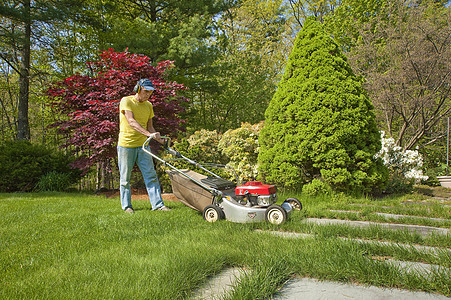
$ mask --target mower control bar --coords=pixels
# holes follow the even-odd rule
[[[154,154],[146,148],[153,137],[149,137],[144,143],[142,147],[142,150],[160,162],[174,170],[185,177],[189,179],[198,185],[207,190],[215,196],[222,196],[224,194],[220,191],[204,184],[181,171],[163,159]],[[168,145],[166,149],[170,154],[177,156],[183,159],[192,164],[197,166],[207,172],[219,178],[216,174],[204,168],[194,161],[191,160],[182,155],[178,152],[174,150],[169,147],[170,141],[170,137],[162,136],[159,138],[168,140]]]

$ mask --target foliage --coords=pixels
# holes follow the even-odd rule
[[[221,134],[215,131],[216,130],[211,131],[203,129],[189,136],[186,140],[189,146],[189,153],[193,155],[194,160],[198,160],[204,163],[208,163],[208,162],[221,164],[226,162],[226,158],[222,155],[218,148],[218,145],[221,138]]]
[[[437,177],[442,176],[448,176],[447,173],[449,167],[447,168],[446,164],[441,164],[440,166],[436,167],[432,167],[426,168],[425,172],[425,176],[429,178],[423,182],[425,183],[423,184],[430,186],[440,186],[440,183]]]
[[[311,16],[315,16],[316,19],[321,22],[324,22],[328,15],[335,11],[337,7],[339,7],[345,2],[342,0],[287,0],[290,10],[291,14],[299,25],[302,27],[304,20]]]
[[[313,179],[311,183],[305,184],[302,188],[302,194],[305,195],[314,197],[317,196],[324,195],[328,195],[332,194],[332,190],[330,186],[326,183],[318,179]]]
[[[118,49],[129,48],[132,53],[141,53],[150,57],[153,61],[174,60],[179,72],[184,73],[190,70],[190,75],[199,67],[210,61],[209,56],[214,55],[214,49],[207,44],[207,40],[212,34],[215,18],[229,8],[235,6],[237,1],[226,1],[222,0],[216,1],[209,0],[185,1],[160,1],[144,2],[107,0],[102,7],[104,13],[100,16],[108,26],[99,34],[104,40],[109,41],[111,47]]]
[[[65,177],[67,185],[74,183],[79,179],[79,172],[69,167],[69,164],[74,160],[69,156],[39,144],[33,144],[27,141],[11,141],[0,145],[0,172],[2,175],[2,179],[0,182],[0,192],[18,192],[16,191],[28,192],[33,190],[43,176],[55,172]]]
[[[218,50],[214,59],[201,77],[202,88],[193,90],[195,100],[190,108],[190,116],[189,125],[193,132],[202,128],[222,132],[240,127],[243,122],[254,124],[264,120],[264,113],[275,90],[276,83],[280,78],[281,71],[283,67],[280,62],[285,61],[291,45],[290,40],[286,35],[291,32],[284,14],[282,1],[263,1],[247,0],[241,2],[239,6],[230,9],[217,20],[216,25],[215,37],[211,41],[211,46]]]
[[[70,186],[72,182],[70,174],[57,172],[58,171],[52,171],[40,177],[38,182],[36,186],[36,189],[40,191],[57,191],[61,192],[67,190]]]
[[[380,137],[377,128],[372,104],[362,87],[361,82],[353,73],[344,56],[340,51],[338,46],[324,30],[322,26],[312,18],[309,18],[299,33],[287,64],[283,78],[266,112],[265,126],[261,132],[259,143],[261,148],[259,153],[260,173],[265,181],[272,182],[284,187],[298,189],[304,184],[316,178],[320,178],[334,189],[339,191],[368,192],[380,186],[385,181],[386,171],[381,162],[374,160],[374,155],[380,150]]]
[[[236,1],[216,1],[206,0],[186,2],[182,1],[163,1],[145,2],[105,0],[101,1],[85,0],[62,0],[50,1],[39,0],[32,1],[31,14],[32,18],[30,85],[30,117],[39,121],[43,120],[42,107],[34,104],[34,100],[46,86],[50,82],[68,77],[77,72],[85,72],[85,61],[96,60],[99,52],[110,47],[122,51],[127,48],[132,53],[140,53],[148,56],[155,62],[170,60],[175,62],[171,72],[167,72],[171,79],[191,87],[197,91],[206,89],[202,77],[216,55],[216,46],[208,43],[208,39],[212,36],[218,16],[230,7],[236,5]],[[3,25],[0,29],[0,62],[2,75],[8,77],[5,81],[7,88],[0,99],[8,101],[8,112],[1,115],[1,125],[9,129],[3,133],[10,135],[17,128],[17,98],[19,82],[18,77],[20,64],[23,38],[23,27],[18,20],[26,17],[22,11],[23,1],[9,0],[0,4],[0,15],[7,17],[1,19]],[[56,140],[53,132],[42,131],[43,124],[30,124],[32,139]],[[189,90],[184,90],[184,94],[189,95]],[[215,72],[210,73],[213,77]]]
[[[447,140],[443,139],[427,147],[419,148],[423,158],[423,169],[425,173],[430,178],[425,182],[427,184],[440,185],[436,178],[436,176],[443,176],[447,175],[447,161]]]
[[[221,135],[216,130],[210,131],[205,129],[201,129],[188,137],[175,142],[173,148],[186,157],[198,163],[205,164],[211,163],[224,165],[228,162],[228,158],[218,149],[218,145]],[[187,162],[175,162],[172,164],[178,168],[185,168],[194,170],[194,171],[202,173],[203,172]],[[221,173],[221,175],[225,175],[228,173]],[[170,158],[169,154],[166,158]],[[213,172],[217,173],[214,169]]]
[[[257,178],[257,160],[259,148],[258,141],[259,133],[264,123],[252,125],[248,123],[243,123],[241,127],[233,130],[229,130],[225,133],[221,134],[214,130],[210,131],[204,129],[196,132],[185,139],[183,139],[179,142],[175,142],[173,147],[183,155],[192,160],[202,164],[215,164],[226,165],[234,169],[240,181],[248,181]],[[222,169],[212,169],[212,171],[224,178],[235,180],[235,175],[233,172]],[[202,171],[187,163],[174,162],[173,165],[179,168],[188,168],[202,173]],[[169,155],[165,158],[170,158]]]
[[[6,77],[12,78],[11,73],[17,74],[14,83],[19,86],[18,92],[17,103],[13,113],[6,114],[11,128],[11,119],[15,119],[14,125],[16,133],[17,139],[30,139],[29,108],[29,97],[32,93],[30,81],[36,78],[44,78],[38,69],[34,67],[32,60],[32,52],[37,48],[46,48],[42,45],[53,45],[45,39],[48,28],[52,28],[57,21],[62,21],[79,25],[85,25],[94,20],[90,18],[90,14],[89,10],[84,10],[84,6],[85,0],[68,0],[46,1],[41,0],[29,1],[22,1],[11,0],[0,3],[0,19],[2,22],[0,29],[1,42],[0,43],[0,65],[7,66]],[[10,102],[16,101],[9,94]]]
[[[387,3],[375,17],[372,22],[362,24],[359,33],[361,38],[349,55],[350,65],[366,78],[365,87],[368,91],[378,112],[378,119],[383,129],[396,140],[396,144],[406,150],[425,147],[444,139],[446,132],[445,116],[451,113],[450,96],[451,41],[449,37],[451,9],[434,1],[411,1],[398,0]]]
[[[377,15],[384,9],[388,2],[387,0],[341,0],[340,2],[331,13],[326,16],[324,24],[327,29],[334,37],[337,42],[344,51],[349,51],[354,47],[355,47],[361,37],[361,29],[364,25],[370,31],[375,29],[376,24],[375,20]]]
[[[275,88],[274,79],[268,76],[269,70],[263,70],[262,61],[258,58],[250,58],[248,54],[244,52],[238,52],[235,54],[230,54],[215,61],[212,67],[217,73],[208,79],[211,85],[211,89],[200,91],[201,95],[195,95],[198,100],[190,108],[189,123],[191,131],[195,130],[199,130],[203,128],[220,132],[224,132],[228,129],[238,128],[242,122],[256,123],[264,119],[264,112]],[[209,76],[212,74],[207,74],[204,76]]]
[[[17,75],[11,72],[9,67],[7,65],[1,64],[0,92],[0,104],[2,108],[0,111],[0,138],[2,142],[11,140],[15,138],[17,129],[17,125],[16,121],[17,117],[16,115],[17,99],[18,89],[17,85],[10,84],[11,81],[15,82]]]
[[[142,78],[150,78],[156,88],[150,99],[154,107],[155,114],[154,127],[164,135],[173,133],[180,129],[183,122],[179,115],[184,110],[182,104],[187,101],[184,97],[177,94],[185,87],[175,82],[166,81],[164,73],[173,64],[169,61],[159,62],[156,67],[152,66],[148,57],[140,55],[131,54],[126,51],[122,52],[116,52],[112,49],[101,53],[98,61],[88,63],[87,66],[92,75],[86,75],[76,74],[62,81],[55,83],[48,89],[47,93],[56,112],[66,117],[52,124],[59,129],[59,133],[66,137],[66,143],[62,146],[74,152],[82,154],[73,165],[82,170],[86,170],[97,162],[105,161],[116,157],[115,142],[118,135],[118,123],[119,119],[118,106],[121,98],[130,94],[137,81]]]
[[[203,129],[194,133],[186,138],[181,138],[180,141],[175,141],[171,147],[172,148],[193,161],[200,164],[212,164],[210,163],[225,165],[228,160],[221,152],[218,148],[218,145],[221,135],[216,132]],[[164,173],[168,168],[161,164],[156,164],[156,170],[164,191],[170,190],[170,178]],[[189,169],[202,174],[208,175],[208,174],[195,166],[182,160],[178,161],[170,161],[170,164],[179,169]],[[226,177],[230,175],[229,173],[220,169],[213,168],[212,171],[222,177]],[[173,156],[167,153],[161,153],[162,158],[167,160],[175,158]]]
[[[123,49],[128,48],[131,53],[138,53],[146,55],[156,62],[167,60],[174,61],[174,67],[168,74],[171,79],[183,84],[189,88],[183,94],[194,101],[188,115],[191,132],[204,128],[209,130],[218,129],[216,117],[224,112],[223,92],[230,85],[236,86],[231,78],[226,75],[233,75],[233,68],[237,65],[220,64],[214,63],[221,51],[221,46],[216,43],[218,39],[218,20],[228,15],[229,10],[237,5],[241,1],[231,0],[161,1],[118,1],[108,0],[105,13],[101,16],[107,25],[104,32],[99,32],[99,36],[113,49]],[[194,104],[204,101],[205,95],[218,103],[217,107],[202,107]],[[244,89],[237,94],[242,97],[246,94]],[[234,114],[235,110],[230,110],[230,114]],[[222,126],[230,126],[221,122]],[[221,120],[227,122],[232,119]],[[225,131],[228,127],[220,129]]]
[[[241,181],[246,181],[255,180],[258,174],[258,170],[257,166],[259,146],[258,141],[259,132],[263,126],[263,122],[253,125],[244,122],[241,127],[233,130],[229,130],[223,134],[219,142],[218,147],[229,159],[228,165],[234,168],[237,172],[238,176]]]

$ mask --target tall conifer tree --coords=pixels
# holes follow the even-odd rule
[[[361,80],[355,76],[335,41],[325,31],[322,25],[313,18],[308,18],[297,37],[282,78],[265,114],[265,125],[260,135],[260,151],[259,155],[260,173],[265,180],[285,187],[298,189],[304,184],[317,178],[322,180],[338,191],[368,192],[384,182],[387,173],[381,162],[375,161],[374,156],[379,150],[381,145],[372,105],[362,86]]]

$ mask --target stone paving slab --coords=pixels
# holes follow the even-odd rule
[[[313,223],[319,225],[346,225],[364,228],[371,226],[377,226],[390,229],[399,230],[407,230],[410,232],[415,233],[415,232],[423,236],[429,235],[433,233],[441,235],[446,235],[450,234],[449,229],[428,226],[414,225],[403,224],[389,223],[383,223],[364,221],[353,221],[336,219],[318,218],[308,218],[303,222]]]
[[[370,287],[327,281],[320,281],[315,279],[305,278],[296,278],[287,282],[283,288],[275,295],[273,299],[278,300],[320,300],[324,299],[343,300],[357,299],[362,300],[450,300],[451,298],[441,295],[432,294],[423,292],[415,292],[397,289],[392,289],[369,286]]]
[[[199,300],[210,300],[219,299],[229,291],[233,286],[237,279],[243,275],[246,271],[240,268],[227,268],[218,274],[212,277],[203,287],[196,291],[192,299]]]
[[[451,274],[450,269],[445,267],[433,264],[429,264],[416,262],[400,261],[398,260],[388,259],[383,262],[399,267],[406,272],[414,273],[423,274],[427,276],[432,274],[433,272],[437,272],[441,270],[448,272]]]
[[[430,220],[438,222],[444,222],[451,221],[451,220],[439,218],[427,217],[417,216],[401,215],[397,214],[383,213],[375,212],[374,214],[388,218],[399,219],[404,219],[402,218],[410,219],[408,218],[417,219],[421,219]]]
[[[391,246],[395,246],[403,248],[414,248],[419,251],[425,252],[429,252],[431,254],[447,253],[451,256],[451,249],[439,247],[424,246],[420,245],[400,243],[393,242],[387,241],[378,241],[355,238],[336,237],[343,240],[358,242],[361,243],[377,244]],[[257,229],[255,232],[268,233],[285,238],[315,238],[314,234],[292,232],[270,231],[266,231]]]
[[[440,206],[448,208],[451,207],[450,203],[449,205],[449,200],[440,200],[438,201],[442,203],[427,202],[421,201],[407,200],[402,202],[403,205],[420,205],[429,206],[440,205]],[[449,199],[448,197],[447,199]]]
[[[447,219],[437,218],[418,216],[405,215],[386,213],[377,212],[373,212],[369,214],[372,214],[377,215],[385,218],[400,219],[418,219],[429,220],[439,222],[451,222],[451,220]],[[345,210],[327,210],[331,212],[342,213],[350,213],[359,214],[362,212],[351,210],[353,211]]]
[[[390,206],[384,206],[368,204],[353,203],[348,205],[353,206],[365,208],[375,208],[390,209],[407,210],[411,210],[415,208],[402,207]],[[431,211],[431,209],[427,208],[420,208],[427,211]],[[418,209],[420,209],[419,207]]]
[[[399,243],[387,241],[380,241],[368,240],[356,238],[348,238],[340,237],[340,239],[358,242],[360,243],[381,244],[379,245],[395,246],[403,248],[414,248],[419,251],[425,252],[429,252],[431,254],[439,254],[441,253],[451,255],[451,249],[439,247],[435,247],[419,245],[411,244]]]

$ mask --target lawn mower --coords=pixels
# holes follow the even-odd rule
[[[302,203],[297,198],[288,198],[281,205],[277,205],[277,193],[275,185],[265,184],[259,181],[250,181],[242,184],[239,179],[234,169],[229,166],[211,163],[205,164],[200,164],[184,156],[170,147],[170,138],[162,137],[165,141],[165,150],[174,157],[170,159],[163,159],[148,150],[147,146],[153,137],[149,137],[143,145],[141,149],[168,168],[166,172],[169,176],[174,194],[180,202],[193,209],[202,212],[204,219],[209,222],[215,222],[222,219],[238,223],[242,223],[268,221],[273,224],[281,224],[286,221],[293,210],[302,210]],[[235,175],[237,183],[224,179],[206,168],[226,168]],[[187,169],[179,169],[168,162],[182,160],[202,170],[206,175]]]

